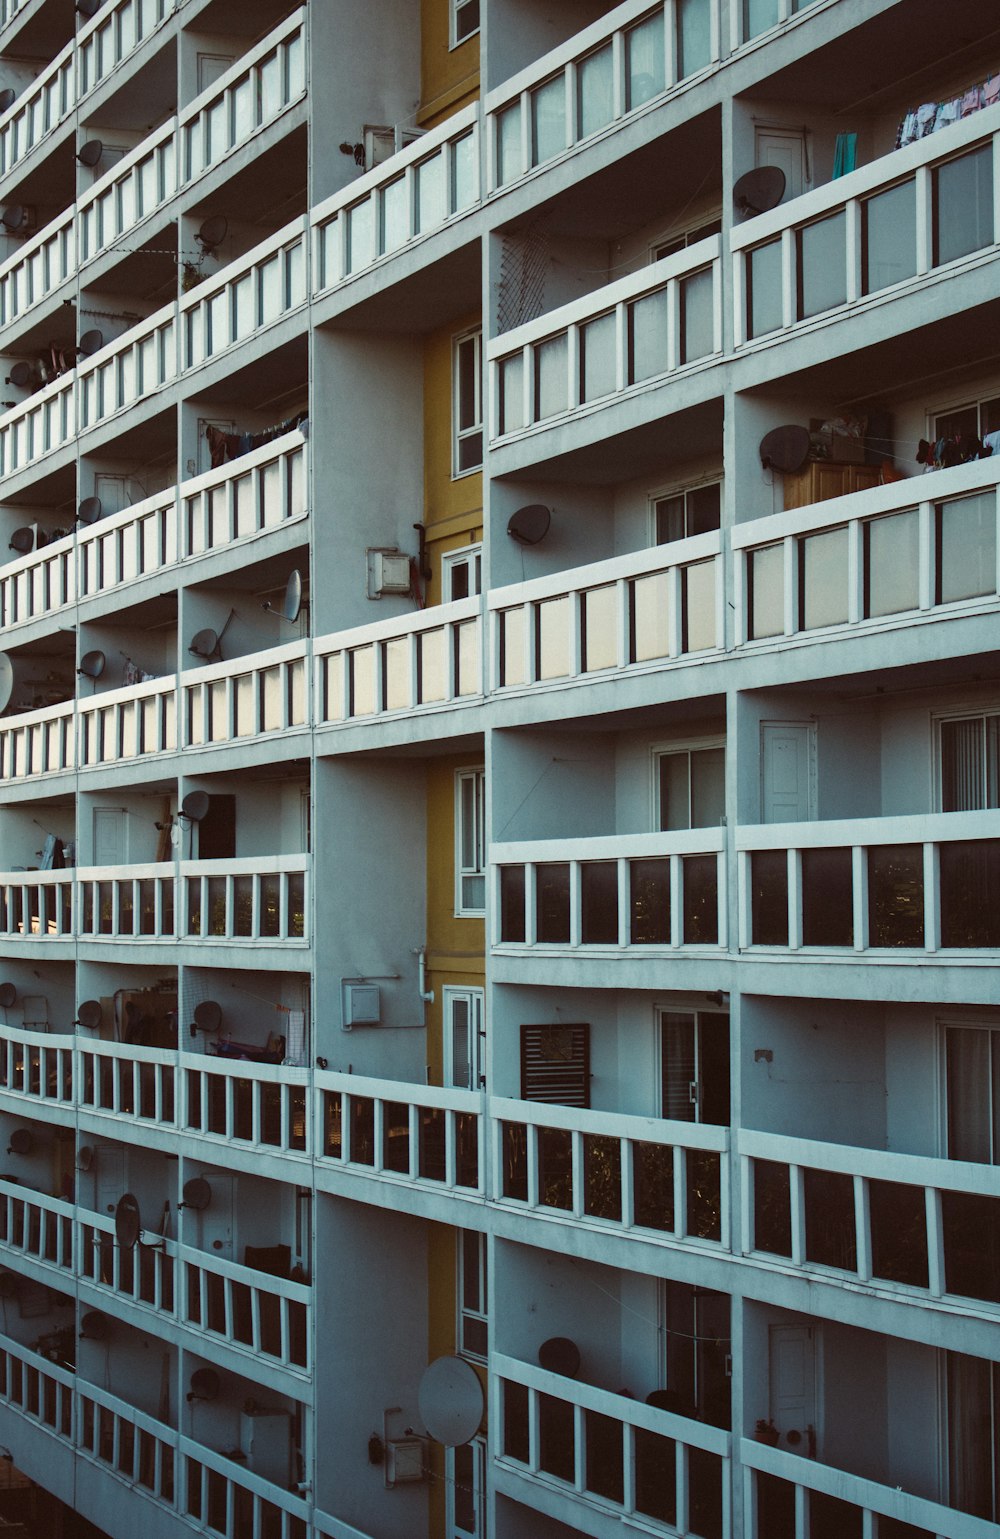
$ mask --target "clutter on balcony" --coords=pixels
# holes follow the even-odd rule
[[[808,452],[801,468],[784,473],[784,506],[786,510],[810,505],[871,487],[897,476],[882,446],[891,438],[889,420],[883,416],[869,418],[846,414],[830,419],[810,418]]]
[[[303,427],[307,420],[308,413],[301,412],[267,429],[256,432],[226,432],[210,424],[205,425],[205,434],[210,453],[211,468],[217,468],[273,441],[292,431]]]
[[[923,439],[919,440],[916,460],[928,471],[950,467],[978,459],[991,457],[1000,447],[1000,430],[986,434],[981,438],[973,434],[960,433],[943,436],[933,442]]]
[[[265,1046],[237,1040],[229,1036],[221,1038],[209,1046],[209,1051],[221,1057],[260,1063],[279,1064],[284,1060],[286,1040],[284,1036],[270,1033]]]
[[[942,102],[927,102],[907,111],[897,129],[896,148],[901,148],[928,136],[1000,101],[1000,72]]]

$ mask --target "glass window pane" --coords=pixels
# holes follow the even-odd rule
[[[586,862],[581,867],[581,940],[583,944],[618,944],[618,868],[615,862]]]
[[[577,132],[580,139],[598,131],[613,120],[613,61],[612,48],[610,44],[585,57],[577,67]]]
[[[347,211],[348,227],[347,258],[346,266],[348,273],[354,272],[371,261],[373,252],[372,201],[370,197]]]
[[[744,40],[749,40],[771,27],[777,25],[779,18],[779,9],[778,0],[743,0]]]
[[[719,483],[716,483],[693,489],[687,493],[687,531],[690,536],[718,529],[721,523],[721,487]]]
[[[948,262],[991,244],[994,238],[994,217],[992,191],[992,147],[988,144],[937,167],[934,172],[934,259],[936,264]]]
[[[799,543],[800,569],[800,623],[804,630],[846,622],[848,618],[848,529],[842,528],[802,538]]]
[[[534,350],[535,366],[535,418],[541,420],[567,410],[569,404],[568,393],[568,336],[564,334],[539,344]]]
[[[611,584],[585,592],[581,597],[582,615],[582,667],[585,672],[614,667],[618,660],[617,635],[617,591],[615,585]]]
[[[798,317],[803,319],[846,303],[846,214],[839,212],[797,231],[798,261]]]
[[[670,363],[668,349],[668,307],[666,290],[662,290],[636,301],[629,306],[629,383],[636,382],[666,371]]]
[[[997,584],[996,565],[996,497],[992,491],[937,506],[937,602],[942,603],[995,593]]]
[[[923,851],[920,845],[875,847],[868,852],[869,922],[869,945],[873,947],[918,947],[924,944],[924,910]]]
[[[784,631],[784,544],[776,544],[748,552],[749,625],[748,633],[751,640],[781,635]]]
[[[380,251],[384,253],[394,250],[408,238],[406,180],[399,176],[382,189],[380,200]]]
[[[501,941],[523,942],[525,938],[525,868],[521,866],[501,867],[500,877]]]
[[[915,181],[911,179],[869,199],[863,204],[864,236],[864,292],[873,292],[914,276],[916,271],[916,196]]]
[[[664,18],[661,10],[626,32],[626,111],[632,111],[665,89],[666,83],[665,75]]]
[[[416,200],[415,227],[417,234],[436,227],[446,217],[444,169],[445,163],[443,155],[439,154],[417,165],[415,172]]]
[[[674,497],[658,499],[654,506],[654,512],[656,528],[656,543],[665,543],[684,538],[687,532],[686,521],[686,498],[684,493]]]
[[[690,756],[691,776],[691,827],[719,827],[725,815],[725,750],[720,747],[693,751]]]
[[[682,861],[683,873],[683,944],[718,944],[718,865],[715,855],[684,857]]]
[[[706,561],[685,568],[683,572],[683,651],[689,652],[707,649],[716,646],[716,606],[715,561]]]
[[[471,131],[455,141],[452,147],[452,211],[457,212],[467,208],[475,200],[476,176],[476,167],[473,137]]]
[[[670,859],[630,860],[630,932],[631,944],[670,944]]]
[[[580,331],[581,400],[586,402],[614,392],[616,384],[615,350],[616,328],[616,315],[611,312],[583,326]]]
[[[669,656],[672,626],[671,603],[671,589],[668,572],[662,572],[636,579],[631,585],[631,661],[638,662]]]
[[[525,612],[523,606],[500,612],[500,683],[505,686],[522,685],[527,682],[527,657],[525,643]]]
[[[383,644],[384,692],[385,710],[407,709],[411,703],[409,638],[398,638]]]
[[[519,352],[502,361],[500,368],[500,433],[508,433],[522,429],[526,424],[524,408],[524,363],[523,354]]]
[[[948,948],[996,948],[1000,943],[1000,840],[943,842],[939,848],[942,946]]]
[[[570,904],[569,865],[565,863],[538,865],[535,870],[536,888],[536,937],[539,942],[552,943],[568,943],[570,936]]]
[[[866,614],[871,617],[896,613],[919,607],[919,516],[916,509],[905,513],[873,521],[865,525],[866,573]]]
[[[711,269],[706,269],[683,280],[680,286],[681,312],[681,362],[685,363],[710,354],[714,347],[714,305],[713,301],[714,283]]]
[[[566,149],[566,94],[565,77],[561,74],[531,92],[532,165],[537,165]]]
[[[659,798],[660,808],[659,827],[664,830],[688,829],[691,825],[690,774],[690,755],[686,752],[664,753],[659,759]]]
[[[499,114],[497,121],[497,175],[498,185],[503,185],[522,175],[524,170],[521,137],[521,114],[520,101]]]
[[[355,650],[349,654],[350,666],[350,715],[357,716],[372,714],[375,709],[375,663],[374,646],[369,645]]]
[[[542,601],[536,607],[537,678],[541,680],[566,676],[570,670],[570,626],[572,618],[571,601],[567,595],[556,599]]]
[[[781,241],[777,240],[755,248],[747,256],[747,328],[749,338],[756,338],[781,327],[783,320]]]
[[[420,686],[419,690],[420,704],[445,700],[447,693],[447,632],[443,627],[422,634],[419,638]]]
[[[711,58],[711,18],[710,6],[703,0],[677,0],[677,33],[678,77],[683,78],[706,66]]]

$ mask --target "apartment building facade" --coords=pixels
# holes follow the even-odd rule
[[[307,0],[0,0],[0,950],[0,1443],[19,1470],[109,1533],[261,1539],[608,1539],[626,1530],[714,1539],[988,1539],[1000,1519],[1000,1008],[1000,711],[998,647],[1000,40],[984,0],[856,0]]]

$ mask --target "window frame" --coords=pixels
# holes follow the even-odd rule
[[[485,1364],[488,1359],[489,1323],[488,1256],[487,1238],[485,1232],[469,1229],[458,1229],[456,1235],[456,1341],[459,1355],[471,1362]],[[471,1237],[477,1246],[476,1269],[478,1276],[478,1299],[468,1303],[465,1295],[465,1248]],[[487,1338],[486,1350],[481,1354],[465,1346],[465,1324],[467,1319],[482,1327]]]
[[[933,748],[933,789],[935,809],[940,812],[946,811],[943,804],[944,780],[942,729],[946,723],[977,720],[983,723],[983,787],[988,787],[988,766],[986,758],[986,734],[985,723],[989,717],[1000,717],[1000,703],[993,708],[985,706],[936,712],[932,718]],[[985,800],[983,807],[967,810],[972,811],[993,810]]]
[[[717,234],[721,234],[722,221],[721,212],[674,233],[666,233],[649,244],[649,262],[652,264],[673,255]],[[718,226],[717,230],[709,226]]]
[[[654,1010],[655,1032],[655,1097],[658,1117],[664,1120],[680,1120],[703,1126],[731,1126],[732,1120],[731,1085],[725,1088],[725,1098],[729,1105],[729,1124],[706,1120],[703,1112],[705,1097],[705,1081],[708,1068],[704,1060],[704,1044],[705,1022],[710,1020],[717,1023],[724,1021],[731,1055],[732,1049],[732,1024],[730,1010],[723,1009],[684,1008],[676,1004],[658,1003]],[[694,1078],[689,1081],[689,1103],[694,1111],[690,1119],[670,1119],[664,1109],[663,1092],[666,1062],[664,1048],[664,1030],[668,1016],[693,1016],[693,1062]],[[714,1029],[721,1030],[721,1024]]]
[[[481,30],[481,6],[482,0],[451,0],[449,8],[450,15],[449,26],[449,52],[459,48],[474,37],[478,36]],[[475,26],[460,36],[458,24],[461,13],[473,9],[478,17]]]
[[[446,985],[442,990],[442,1044],[445,1085],[449,1088],[481,1089],[485,1073],[484,1051],[485,1025],[485,992],[483,988]],[[453,1046],[453,1006],[463,1000],[469,1007],[469,1047],[468,1056],[470,1085],[456,1085]]]
[[[454,807],[454,865],[455,869],[454,916],[484,918],[486,910],[487,847],[485,789],[485,766],[463,767],[455,771]],[[470,781],[474,782],[474,848],[471,862],[465,858],[468,853],[464,847],[462,804],[463,785]],[[482,906],[471,906],[465,902],[463,883],[467,878],[482,877],[484,894]]]
[[[652,491],[648,495],[649,547],[673,544],[679,540],[693,537],[690,527],[689,497],[710,487],[719,487],[719,524],[716,528],[721,528],[724,487],[724,476],[719,474],[702,478],[680,486],[674,486]],[[657,533],[657,506],[679,498],[684,499],[684,533],[675,540],[666,539],[660,540]],[[711,530],[702,532],[715,532]]]
[[[452,340],[452,480],[483,472],[485,446],[485,427],[483,413],[483,327],[479,325],[454,336]],[[463,347],[470,342],[473,347],[474,362],[473,377],[473,399],[471,405],[472,420],[466,428],[461,426],[463,411],[461,357]],[[480,455],[477,463],[463,467],[461,463],[461,448],[464,443],[475,438],[478,433],[480,443]]]
[[[478,1434],[466,1445],[460,1445],[461,1451],[469,1450],[473,1464],[471,1490],[475,1512],[475,1528],[471,1533],[471,1539],[485,1539],[486,1529],[485,1499],[486,1489],[486,1438]],[[470,1539],[470,1531],[457,1525],[455,1509],[455,1491],[459,1483],[456,1473],[456,1456],[460,1456],[460,1450],[449,1446],[445,1451],[446,1539]]]
[[[950,1154],[951,1130],[949,1111],[950,1089],[948,1067],[948,1033],[955,1030],[984,1032],[1000,1036],[1000,1016],[975,1018],[964,1015],[940,1015],[936,1020],[938,1047],[936,1058],[937,1090],[935,1108],[937,1120],[936,1143],[940,1159],[951,1160],[959,1158]],[[992,1160],[983,1164],[985,1169],[1000,1169],[1000,1136],[995,1143]],[[991,1122],[993,1110],[992,1082],[988,1078],[987,1083],[991,1093]],[[992,1056],[993,1046],[991,1041],[990,1050]]]
[[[482,591],[482,565],[483,543],[478,541],[441,554],[442,578],[442,603],[458,602],[451,590],[453,569],[465,565],[469,566],[471,580],[467,597],[479,596]]]
[[[726,740],[724,734],[707,738],[682,740],[675,743],[657,743],[650,746],[651,769],[651,828],[656,831],[664,831],[662,823],[661,778],[660,762],[663,758],[676,754],[685,754],[688,760],[688,816],[687,831],[693,827],[714,827],[722,825],[692,825],[690,821],[691,815],[691,789],[690,758],[692,753],[707,751],[722,750],[725,764]]]

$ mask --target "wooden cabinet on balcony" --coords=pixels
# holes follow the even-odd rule
[[[788,510],[810,505],[878,485],[882,468],[873,465],[840,463],[830,460],[809,460],[800,472],[784,474],[784,509]]]

